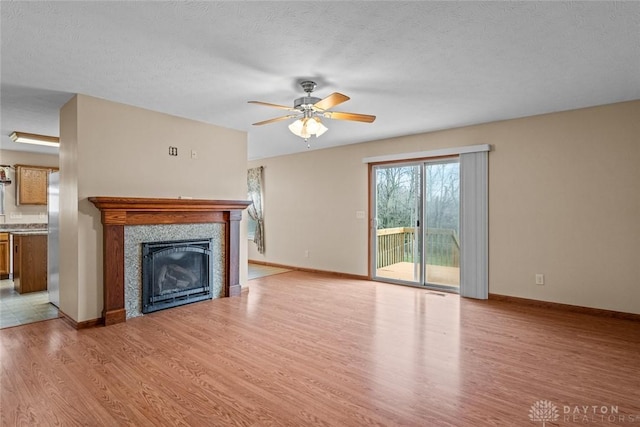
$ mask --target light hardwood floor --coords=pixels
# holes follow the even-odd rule
[[[459,288],[460,274],[460,269],[457,267],[452,267],[426,264],[426,272],[427,282],[431,284],[456,288]],[[416,269],[416,265],[409,262],[400,262],[377,269],[377,277],[401,280],[412,282],[418,281],[419,273]]]
[[[176,426],[367,426],[428,426],[543,425],[528,418],[533,405],[543,399],[558,407],[558,419],[545,425],[584,425],[564,418],[564,406],[616,407],[616,423],[599,422],[590,425],[640,425],[640,322],[549,310],[495,301],[477,301],[420,289],[299,272],[290,272],[252,280],[250,292],[238,297],[197,303],[132,319],[123,324],[76,331],[60,319],[0,330],[0,354],[1,360],[0,419],[3,425]]]

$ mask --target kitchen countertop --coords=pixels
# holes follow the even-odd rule
[[[14,234],[47,234],[47,224],[38,223],[36,224],[0,224],[0,232],[8,232]]]
[[[10,231],[11,234],[16,235],[48,235],[48,230],[21,230],[17,231]]]

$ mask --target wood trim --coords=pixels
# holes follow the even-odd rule
[[[359,280],[370,280],[366,275],[358,275],[354,274],[322,270],[299,267],[280,264],[262,261],[254,260],[250,260],[247,262],[254,264],[267,266],[287,269],[297,271],[320,274],[329,275],[336,277],[352,279]]]
[[[640,321],[640,314],[621,312],[603,309],[572,305],[560,303],[537,300],[489,293],[489,300],[499,301],[518,304],[526,306],[537,307],[584,314],[636,321]]]
[[[101,212],[103,228],[103,297],[104,305],[102,315],[105,326],[126,321],[126,314],[124,296],[124,225],[155,225],[209,223],[225,223],[225,274],[224,297],[240,295],[242,290],[239,281],[240,222],[242,218],[242,210],[252,203],[244,200],[169,199],[118,197],[90,197],[89,199]]]
[[[113,197],[90,197],[89,199],[99,210],[111,212],[118,211],[126,214],[132,212],[167,212],[172,213],[189,211],[194,212],[228,211],[235,210],[242,210],[251,204],[251,201],[241,200],[219,200],[197,199],[175,199],[153,198]]]
[[[124,296],[124,225],[103,225],[103,307],[102,316],[106,326],[113,324],[122,322],[126,320],[126,316]]]
[[[93,319],[81,322],[77,322],[72,318],[68,315],[60,310],[59,311],[59,318],[72,327],[77,330],[86,329],[95,327],[103,325],[103,319]]]

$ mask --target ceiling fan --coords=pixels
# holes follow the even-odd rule
[[[306,95],[294,100],[293,107],[257,101],[249,101],[249,103],[262,105],[290,111],[292,114],[258,122],[252,125],[259,126],[289,119],[297,119],[289,125],[290,131],[296,135],[302,137],[307,141],[310,136],[315,135],[317,138],[328,130],[321,121],[321,117],[339,120],[359,121],[360,122],[370,123],[374,121],[377,116],[344,112],[328,111],[332,108],[350,99],[349,96],[336,92],[322,99],[310,95],[316,89],[316,83],[312,81],[302,81],[300,84]]]

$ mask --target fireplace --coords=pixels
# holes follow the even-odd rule
[[[213,238],[205,240],[197,240],[154,242],[142,243],[142,250],[143,265],[142,270],[142,312],[146,313],[213,298],[212,254]]]
[[[138,254],[133,254],[131,258],[125,256],[125,228],[175,226],[192,226],[208,224],[216,224],[223,228],[224,241],[222,247],[224,252],[220,259],[223,264],[220,297],[238,296],[241,292],[239,274],[240,222],[242,218],[242,212],[251,202],[243,200],[166,199],[121,197],[90,197],[89,199],[101,212],[103,251],[103,321],[106,326],[126,321],[127,313],[125,305],[125,261],[135,258]],[[176,237],[176,239],[204,238],[204,236]],[[139,243],[148,242],[152,240],[146,238]],[[174,237],[157,240],[169,241]],[[140,266],[141,262],[137,262],[132,267]],[[141,303],[141,297],[136,300]]]

